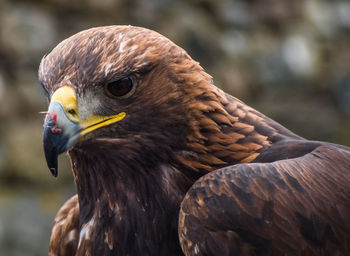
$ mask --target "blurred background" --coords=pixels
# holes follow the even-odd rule
[[[43,0],[30,0],[24,1],[0,0],[0,254],[13,256],[26,255],[47,255],[49,236],[55,214],[64,201],[76,192],[66,155],[60,158],[58,179],[52,178],[45,164],[41,140],[43,116],[38,113],[46,109],[43,93],[37,80],[37,70],[42,56],[47,53],[60,41],[81,30],[96,26],[116,24],[131,24],[153,29],[163,34],[188,51],[213,77],[216,85],[281,123],[296,133],[313,140],[325,140],[350,146],[350,1],[344,1],[236,0]]]

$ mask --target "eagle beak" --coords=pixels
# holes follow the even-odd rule
[[[48,111],[44,112],[46,115],[44,123],[43,136],[44,152],[48,167],[54,177],[57,177],[58,171],[58,155],[64,152],[75,145],[80,141],[84,140],[84,136],[92,131],[119,121],[123,119],[126,114],[123,112],[116,115],[108,116],[91,115],[87,119],[81,120],[79,117],[79,113],[77,103],[75,90],[68,86],[64,86],[55,91],[55,92],[52,96]]]

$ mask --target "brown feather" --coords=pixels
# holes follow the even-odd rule
[[[79,239],[79,212],[78,197],[79,196],[75,195],[65,203],[57,214],[54,223],[50,240],[50,244],[49,253],[50,256],[71,255],[75,255],[76,249]]]
[[[332,145],[321,145],[302,157],[265,164],[256,163],[232,166],[217,170],[199,179],[187,194],[182,204],[179,223],[179,232],[181,244],[186,255],[221,255],[346,255],[350,253],[350,225],[345,216],[349,217],[350,207],[350,195],[349,191],[350,173],[350,150],[338,149]],[[193,232],[201,234],[198,238]]]

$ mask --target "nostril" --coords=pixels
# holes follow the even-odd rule
[[[70,109],[69,108],[68,113],[72,115],[76,115],[76,111],[74,109]]]
[[[79,121],[79,113],[77,109],[78,108],[72,107],[67,107],[65,110],[66,116],[67,118],[76,123],[80,122]]]

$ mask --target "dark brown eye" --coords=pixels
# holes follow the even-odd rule
[[[115,98],[126,98],[130,96],[131,96],[135,89],[135,80],[133,76],[127,76],[111,83],[107,83],[105,86],[105,90],[107,94],[108,95]]]

